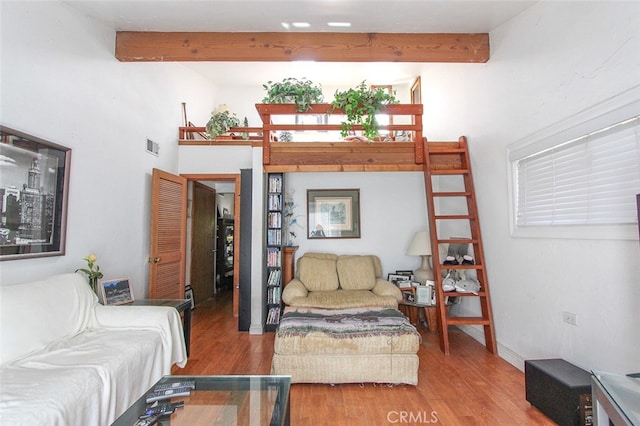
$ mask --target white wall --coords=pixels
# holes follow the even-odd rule
[[[506,158],[506,147],[524,137],[633,87],[640,83],[640,29],[637,19],[640,13],[640,4],[636,2],[540,2],[491,34],[491,60],[485,65],[433,65],[422,77],[426,135],[431,140],[452,140],[463,134],[468,136],[486,255],[497,335],[501,355],[521,368],[523,359],[558,357],[566,359],[586,369],[600,369],[626,373],[640,369],[640,334],[636,326],[640,321],[640,246],[639,241],[536,239],[510,237]],[[562,311],[577,313],[577,327],[562,323]]]
[[[398,270],[417,269],[421,263],[419,257],[405,255],[406,251],[416,231],[427,230],[426,203],[423,174],[416,172],[391,173],[387,172],[337,172],[335,173],[287,173],[285,184],[286,197],[294,200],[294,215],[297,225],[290,228],[296,233],[294,244],[299,246],[297,256],[310,251],[343,254],[374,254],[380,256],[384,275]],[[307,193],[308,189],[358,189],[360,198],[361,237],[354,239],[307,239]]]
[[[115,32],[58,2],[3,2],[1,6],[1,34],[0,122],[4,125],[71,148],[72,152],[66,256],[0,262],[1,285],[37,279],[56,273],[71,272],[85,265],[82,257],[94,252],[106,277],[130,276],[136,298],[142,298],[147,292],[147,263],[151,170],[157,168],[176,173],[178,169],[177,129],[182,123],[182,102],[186,102],[191,121],[205,121],[213,106],[213,88],[209,83],[179,64],[121,63],[114,58]],[[160,154],[157,158],[144,152],[147,137],[160,144]]]

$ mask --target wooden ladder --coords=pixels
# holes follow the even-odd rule
[[[448,325],[483,325],[486,348],[492,355],[497,352],[488,281],[474,189],[466,138],[462,136],[457,142],[429,142],[423,139],[425,157],[424,174],[432,253],[440,347],[445,354],[450,354]],[[468,273],[475,270],[480,287],[477,294],[466,292],[444,292],[442,284],[447,270]],[[451,297],[474,297],[479,299],[481,317],[462,316],[456,317],[447,315],[449,307],[445,302]],[[443,265],[444,259],[440,259],[440,249],[446,249],[451,244],[466,244],[473,249],[472,255],[475,263],[471,265]],[[439,237],[444,220],[451,224],[454,229],[469,228],[458,232],[464,236],[459,237]],[[434,179],[439,180],[438,187],[447,191],[434,192]],[[463,206],[461,199],[466,199],[466,212]],[[455,211],[444,214],[448,209]]]

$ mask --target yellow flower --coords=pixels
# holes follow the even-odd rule
[[[100,270],[100,267],[95,263],[97,260],[97,256],[94,254],[90,254],[82,258],[87,262],[88,269],[81,268],[76,270],[76,272],[80,271],[84,273],[91,279],[95,280],[103,278],[103,274]]]

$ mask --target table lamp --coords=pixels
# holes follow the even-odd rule
[[[422,260],[421,266],[414,271],[414,280],[423,284],[425,284],[427,280],[433,280],[434,278],[433,272],[430,265],[431,249],[431,245],[429,233],[428,231],[419,231],[414,236],[408,249],[406,254],[409,255],[421,256]]]

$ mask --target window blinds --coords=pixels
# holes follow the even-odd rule
[[[516,227],[618,224],[637,223],[637,211],[634,194],[640,193],[640,115],[515,161],[516,191]]]

